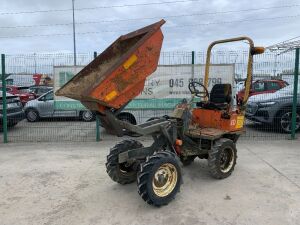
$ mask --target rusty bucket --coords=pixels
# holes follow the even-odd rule
[[[154,72],[157,67],[163,40],[163,35],[160,28],[166,22],[162,19],[161,21],[127,34],[121,36],[103,52],[98,56],[55,93],[58,96],[63,96],[78,100],[84,105],[91,110],[96,110],[100,112],[110,108],[119,109],[141,93],[144,87],[146,78]]]

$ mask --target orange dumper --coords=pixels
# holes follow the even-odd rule
[[[172,115],[166,116],[138,125],[134,125],[118,119],[115,115],[143,90],[146,78],[156,70],[162,45],[163,37],[161,26],[166,22],[162,20],[156,23],[120,37],[102,53],[59,90],[55,94],[79,100],[88,108],[97,112],[104,126],[114,131],[119,136],[123,136],[125,131],[138,135],[150,135],[153,139],[153,143],[149,146],[145,146],[137,140],[132,139],[124,140],[112,147],[107,157],[106,169],[109,176],[113,181],[123,184],[137,182],[138,192],[142,199],[150,205],[159,206],[168,204],[175,196],[179,190],[182,182],[181,172],[179,161],[184,165],[190,165],[196,157],[208,160],[209,171],[214,178],[222,179],[231,175],[235,167],[237,156],[236,142],[243,131],[245,107],[248,99],[252,73],[252,63],[254,55],[263,53],[264,49],[260,47],[255,47],[253,41],[247,37],[240,37],[212,42],[208,47],[205,74],[204,84],[192,80],[188,86],[191,93],[191,100],[183,99],[181,104],[176,106]],[[211,50],[216,44],[246,40],[249,44],[249,54],[245,95],[243,102],[236,106],[233,101],[231,84],[215,84],[209,94],[207,89],[208,83]]]

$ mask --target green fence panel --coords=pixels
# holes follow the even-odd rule
[[[296,122],[297,116],[297,103],[298,89],[298,85],[299,67],[299,48],[296,49],[295,62],[294,79],[294,84],[293,99],[292,116],[292,124],[291,135],[291,139],[295,139],[296,137],[296,132],[297,120]]]
[[[3,135],[3,142],[6,143],[8,142],[7,132],[8,134],[7,126],[7,111],[6,94],[6,79],[5,62],[5,55],[3,54],[1,54],[1,60],[2,74],[1,78],[2,82],[2,117],[3,125],[2,123]]]

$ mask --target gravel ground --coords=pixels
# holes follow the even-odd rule
[[[215,180],[209,176],[206,160],[196,160],[191,166],[183,168],[183,175],[184,183],[175,200],[166,206],[158,208],[147,205],[138,195],[135,184],[123,186],[115,183],[108,177],[105,171],[105,160],[107,152],[114,142],[106,140],[98,143],[87,142],[83,143],[23,143],[0,144],[0,225],[70,224],[74,225],[93,224],[129,224],[133,225],[152,224],[160,225],[165,224],[179,225],[206,224],[233,224],[294,225],[300,224],[300,160],[299,141],[263,142],[239,142],[238,147],[238,162],[233,175],[224,180]]]

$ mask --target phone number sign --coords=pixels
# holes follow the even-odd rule
[[[137,98],[140,99],[165,98],[186,98],[190,97],[190,93],[188,89],[188,84],[192,81],[196,81],[204,84],[204,77],[205,65],[165,65],[163,66],[158,66],[157,70],[146,80],[144,90]],[[234,70],[235,72],[234,64],[212,64],[210,67],[210,72],[208,82],[208,91],[210,91],[215,84],[225,83],[229,83],[234,85]]]

